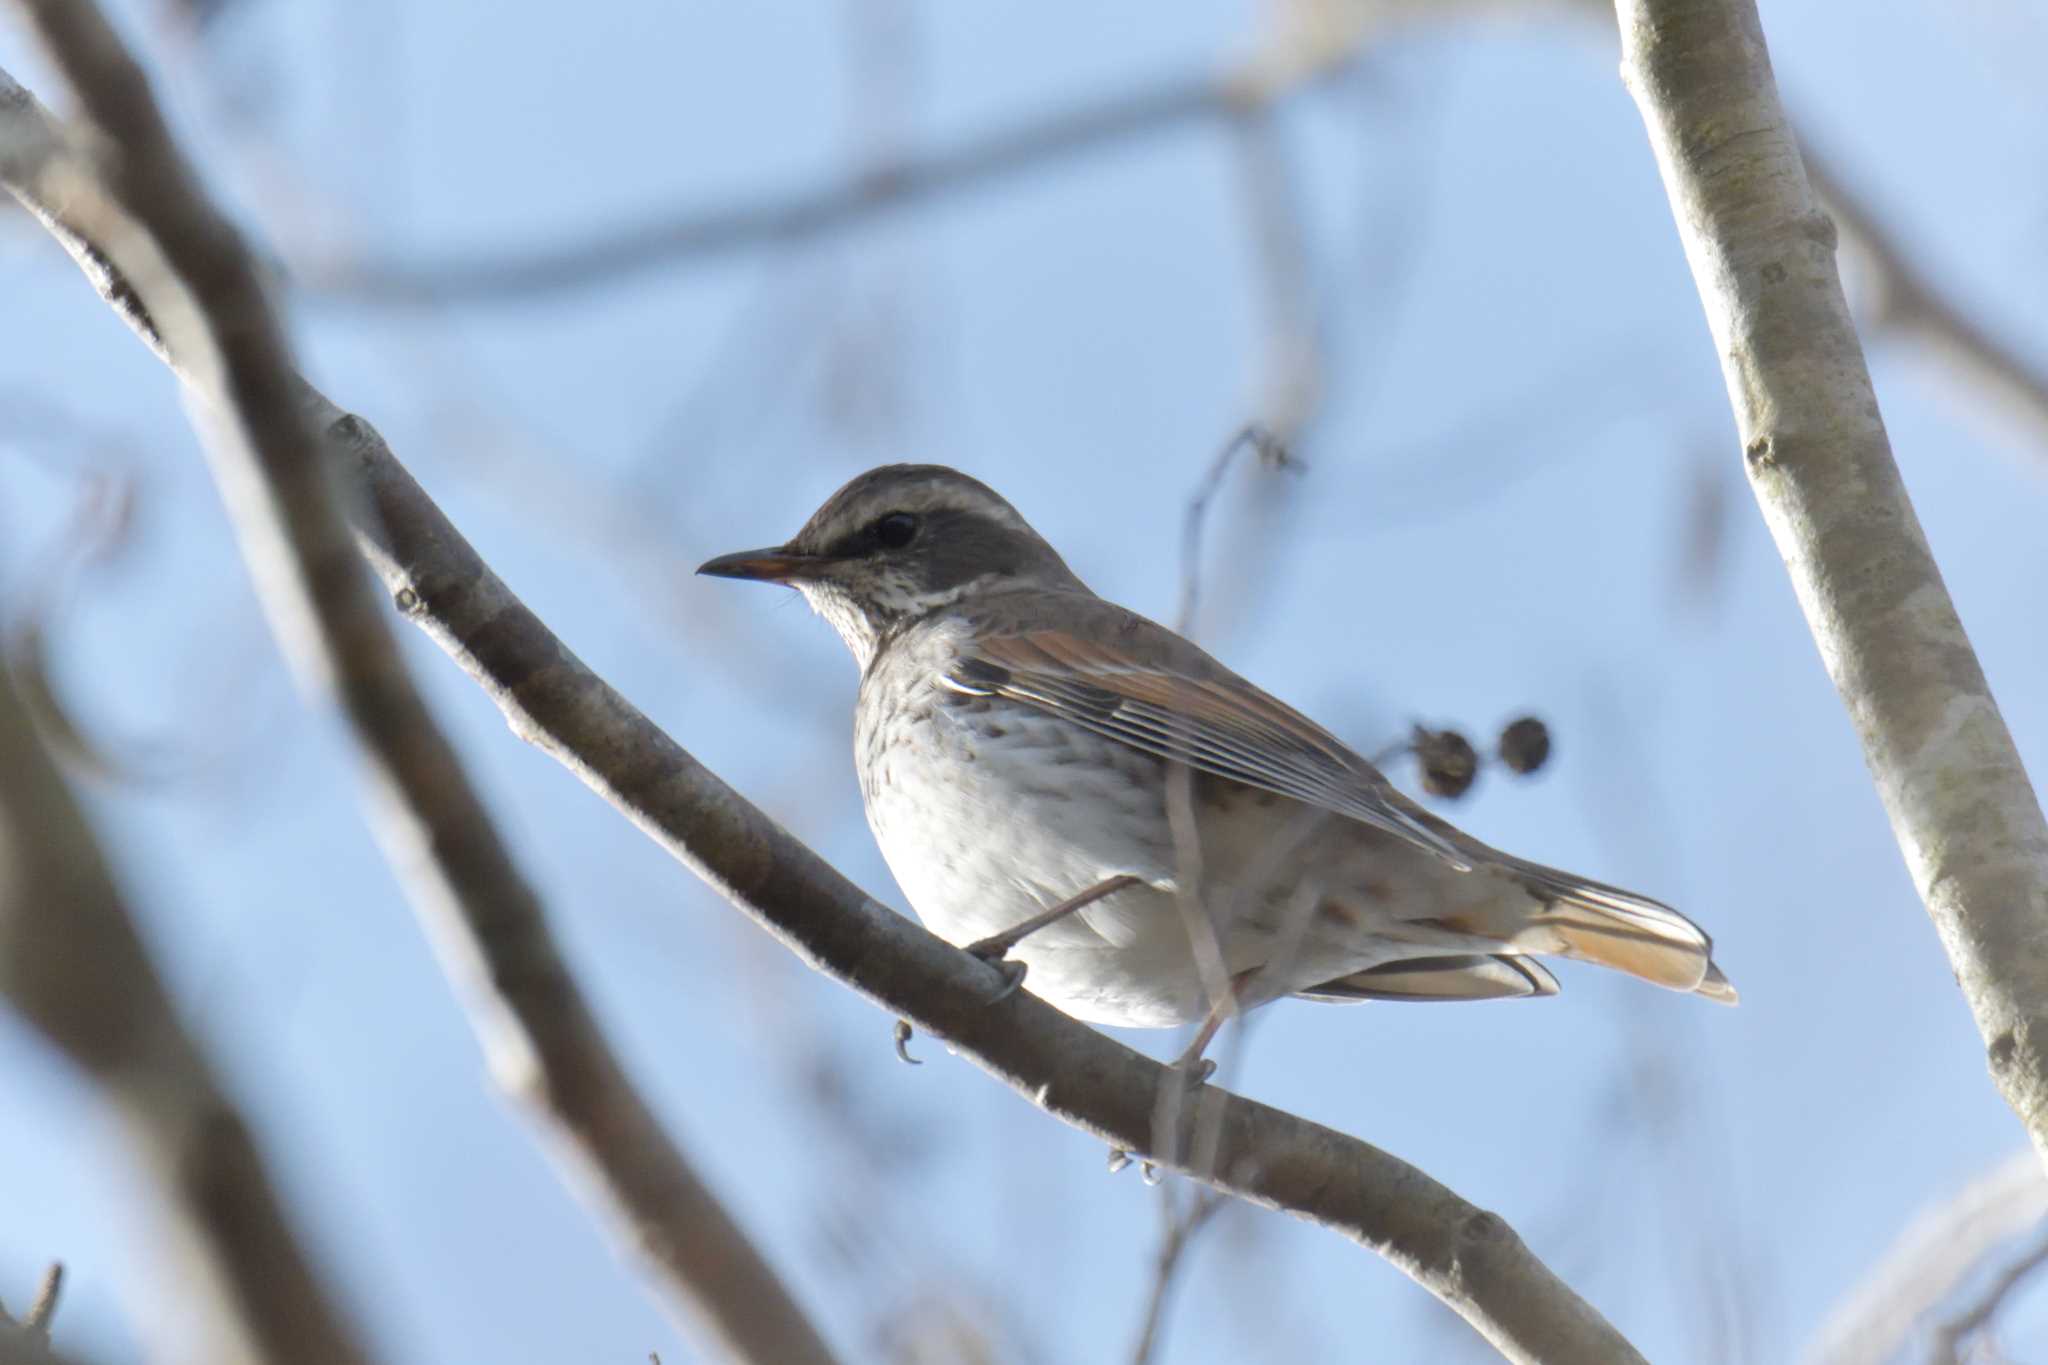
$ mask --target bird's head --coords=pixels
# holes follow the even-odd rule
[[[980,482],[945,466],[892,464],[863,473],[831,496],[787,544],[721,556],[700,566],[699,574],[781,583],[799,589],[815,610],[835,627],[864,668],[890,629],[967,597],[1026,588],[1075,590],[1083,587],[1059,556],[1004,499]]]

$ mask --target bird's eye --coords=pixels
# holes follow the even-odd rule
[[[892,512],[881,517],[873,523],[870,529],[874,540],[881,546],[888,549],[900,549],[907,545],[915,538],[919,525],[917,516],[906,512]]]

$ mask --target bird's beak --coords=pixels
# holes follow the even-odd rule
[[[720,556],[704,563],[696,570],[699,574],[737,579],[772,582],[788,584],[807,577],[818,562],[817,557],[797,553],[784,546],[745,551]]]

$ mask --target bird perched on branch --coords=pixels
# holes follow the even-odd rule
[[[1288,995],[1323,1000],[1467,1000],[1554,995],[1559,987],[1536,955],[1583,960],[1728,1004],[1737,998],[1700,927],[1658,901],[1498,852],[1417,805],[1332,734],[1228,670],[1181,635],[1093,594],[1009,504],[980,482],[942,466],[896,464],[862,474],[831,497],[786,545],[713,558],[700,573],[792,585],[837,630],[861,666],[854,748],[870,828],[919,917],[937,934],[990,960],[1022,962],[1032,992],[1082,1020],[1138,1027],[1204,1023],[1182,1063],[1192,1065],[1227,1016]]]

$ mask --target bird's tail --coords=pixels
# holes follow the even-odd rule
[[[1712,960],[1712,939],[1688,918],[1665,905],[1630,892],[1532,863],[1509,859],[1514,876],[1547,904],[1515,934],[1511,943],[1520,951],[1546,953],[1605,966],[1671,989],[1695,993],[1719,1003],[1736,1004],[1737,991]]]

